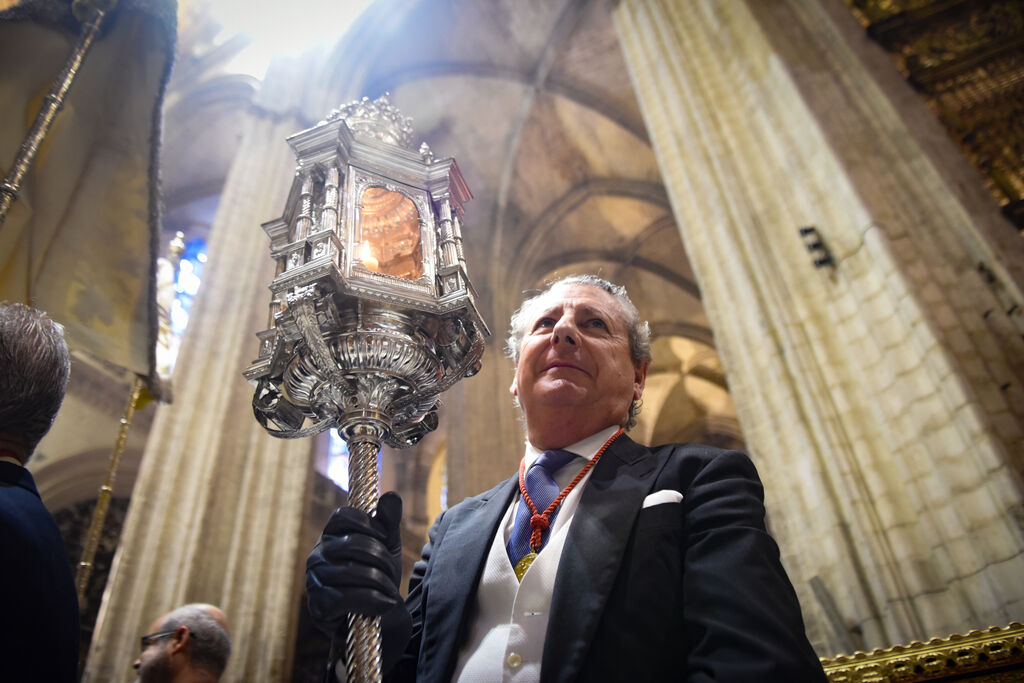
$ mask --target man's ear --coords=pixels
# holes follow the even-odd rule
[[[640,400],[642,397],[649,365],[649,361],[645,360],[640,365],[635,367],[634,390],[633,400]]]
[[[518,395],[517,381],[514,377],[512,383],[510,386],[509,391],[511,395],[516,396]]]
[[[191,638],[191,634],[189,628],[184,625],[180,625],[175,631],[175,633],[169,641],[169,653],[172,654],[183,650]]]

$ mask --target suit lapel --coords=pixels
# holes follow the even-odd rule
[[[637,515],[654,480],[658,464],[652,452],[623,435],[614,442],[595,467],[582,495],[561,555],[552,598],[552,604],[541,670],[543,681],[573,680],[578,676],[619,569]]]
[[[478,497],[452,508],[447,514],[452,516],[440,537],[440,546],[433,549],[434,564],[431,569],[430,593],[426,596],[424,633],[432,633],[435,637],[422,645],[419,666],[420,677],[426,672],[444,672],[437,680],[448,680],[453,673],[459,651],[459,641],[465,629],[468,599],[475,594],[485,561],[499,523],[516,489],[516,480],[514,476]],[[444,667],[438,667],[433,661],[447,659]]]

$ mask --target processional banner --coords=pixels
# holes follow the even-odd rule
[[[175,0],[122,0],[104,19],[101,32],[81,66],[61,112],[56,117],[0,233],[0,300],[21,301],[43,310],[65,326],[70,345],[149,379],[152,392],[160,393],[153,364],[158,326],[155,267],[160,235],[159,160],[162,99],[173,61],[176,32]],[[6,173],[46,94],[67,60],[81,29],[69,0],[26,0],[0,11],[0,175]]]

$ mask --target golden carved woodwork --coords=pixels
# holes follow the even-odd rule
[[[972,631],[966,635],[953,635],[946,638],[934,638],[926,643],[917,641],[905,646],[898,645],[885,649],[877,649],[870,653],[859,652],[822,660],[828,678],[831,683],[915,683],[949,681],[970,681],[976,683],[999,683],[1024,680],[1024,624],[1013,622],[1009,626]]]
[[[1006,215],[1019,229],[1024,232],[1024,3],[1016,0],[846,0],[871,36],[889,52],[908,81],[918,90],[981,174]]]

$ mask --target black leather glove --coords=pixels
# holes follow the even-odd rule
[[[371,516],[353,507],[339,508],[333,513],[306,564],[306,586],[309,608],[314,624],[330,637],[347,631],[346,615],[350,613],[373,617],[381,616],[403,602],[399,589],[402,571],[400,525],[403,501],[395,492],[387,492],[380,498],[376,512]]]

